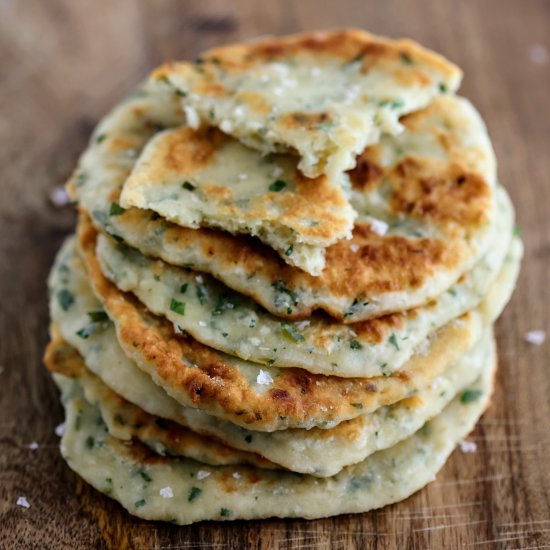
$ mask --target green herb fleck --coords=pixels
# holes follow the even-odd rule
[[[102,142],[107,138],[107,134],[105,133],[101,133],[103,134],[100,134],[96,137],[95,142],[96,144],[100,144]]]
[[[389,341],[398,352],[400,350],[399,345],[397,341],[397,338],[395,333],[392,333],[390,337],[389,336]]]
[[[92,449],[94,445],[95,442],[93,437],[92,436],[88,436],[85,441],[86,446],[88,449]]]
[[[292,255],[293,251],[293,247],[291,244],[285,251],[285,256],[289,256]]]
[[[175,94],[178,96],[182,97],[186,97],[188,93],[178,88],[175,89]]]
[[[76,187],[80,187],[85,184],[89,176],[87,172],[85,171],[80,171],[75,177],[75,183]]]
[[[183,283],[180,288],[180,292],[181,294],[185,294],[185,291],[186,293],[188,287],[188,283]]]
[[[125,209],[121,207],[118,203],[114,202],[110,205],[109,215],[112,216],[117,216],[123,214],[125,211]]]
[[[252,442],[253,436],[249,434],[250,435],[246,435],[244,439],[246,443],[250,443]]]
[[[220,516],[223,517],[231,517],[233,516],[233,512],[230,510],[226,508],[221,508],[220,511]]]
[[[193,501],[202,493],[202,489],[201,489],[197,487],[192,487],[190,491],[189,492],[188,498],[188,502],[192,502]]]
[[[273,192],[279,192],[284,189],[287,185],[284,181],[280,180],[277,180],[271,184],[268,189]]]
[[[457,295],[457,293],[456,289],[452,288],[450,288],[449,290],[448,288],[448,293],[454,297],[458,296]]]
[[[197,292],[197,296],[201,305],[205,304],[207,300],[207,292],[204,286],[200,284],[198,284],[196,288]]]
[[[358,53],[352,58],[345,63],[345,65],[352,65],[361,62],[365,56],[366,52],[365,51],[361,51]]]
[[[445,83],[441,83],[440,82],[439,87],[440,92],[444,94],[448,92],[448,87]]]
[[[87,312],[87,313],[89,317],[92,322],[102,322],[109,321],[109,318],[107,314],[104,310],[100,309],[101,310],[96,310]]]
[[[466,404],[471,403],[477,400],[483,393],[481,390],[466,390],[461,394],[460,399],[461,403]]]
[[[191,183],[192,182],[186,181],[182,183],[182,188],[183,188],[189,191],[194,191],[196,188],[196,186]]]
[[[363,348],[362,344],[358,341],[354,339],[353,338],[350,342],[350,348],[354,350],[358,350]]]
[[[298,330],[292,325],[288,323],[281,323],[281,328],[284,334],[288,336],[293,340],[296,342],[300,342],[305,340],[304,336],[298,332]]]
[[[361,410],[359,409],[363,409],[363,404],[359,403],[351,403],[351,405],[355,408]]]
[[[413,60],[411,56],[407,53],[405,52],[401,52],[400,55],[401,60],[404,64],[408,65],[412,65],[413,64]]]
[[[92,322],[85,326],[81,329],[76,332],[77,333],[75,334],[84,339],[86,339],[91,335],[97,330],[98,324]]]
[[[143,480],[147,482],[151,482],[152,480],[151,476],[146,472],[143,470],[139,470],[139,474],[142,478]]]
[[[180,315],[184,315],[185,313],[185,304],[173,298],[171,300],[170,306],[170,310]]]
[[[67,311],[73,303],[74,303],[75,299],[73,295],[68,289],[63,289],[58,292],[57,296],[60,307],[65,311]]]
[[[514,226],[513,232],[514,236],[518,237],[521,236],[522,232],[522,230],[518,225]]]
[[[266,365],[268,366],[272,366],[275,362],[275,360],[273,359],[269,359],[266,361]]]
[[[275,291],[279,293],[288,295],[294,305],[298,305],[297,297],[293,290],[286,286],[285,281],[281,280],[277,280],[270,285]],[[279,305],[275,299],[275,305]]]
[[[135,502],[134,504],[136,508],[138,508],[142,507],[146,504],[146,500],[145,499],[141,499],[141,500]]]

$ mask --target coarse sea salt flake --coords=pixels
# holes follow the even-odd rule
[[[166,499],[173,498],[174,496],[174,494],[172,488],[169,486],[160,488],[159,495]]]
[[[463,453],[473,453],[477,451],[477,445],[475,442],[471,441],[463,440],[460,444],[460,448]]]
[[[58,437],[62,437],[64,435],[65,431],[65,423],[60,423],[55,429],[55,433]]]
[[[257,376],[257,383],[261,385],[269,385],[273,383],[273,379],[268,372],[264,371],[260,369],[260,371],[258,375]]]
[[[200,120],[199,116],[197,112],[193,107],[187,105],[183,107],[189,127],[193,129],[197,129],[200,125]]]
[[[204,321],[200,321],[199,320],[198,325],[202,327],[206,327],[207,325],[208,324]]]
[[[350,245],[350,250],[354,253],[356,253],[359,249],[359,245],[354,243]]]
[[[545,331],[541,330],[532,330],[525,333],[524,337],[525,341],[531,344],[536,345],[542,345],[546,339],[546,335]]]
[[[61,208],[69,204],[71,200],[64,187],[65,186],[57,186],[50,190],[49,197],[50,201],[55,208]]]
[[[32,450],[35,450],[39,448],[39,444],[35,441],[32,442],[28,444],[28,448]]]
[[[228,120],[222,120],[220,124],[220,128],[223,132],[227,133],[231,133],[233,130],[233,124]]]
[[[197,478],[199,481],[204,479],[211,475],[211,473],[207,471],[200,470],[197,474]]]
[[[371,230],[381,236],[383,236],[387,233],[388,227],[389,227],[387,223],[381,220],[374,219],[371,221],[370,228]]]
[[[21,496],[17,498],[16,504],[19,506],[25,509],[31,508],[30,507],[31,505],[30,504],[25,496]]]
[[[235,479],[240,479],[241,476],[239,472],[233,472],[232,477]]]
[[[309,326],[311,323],[311,321],[309,320],[301,320],[303,321],[296,322],[295,325],[299,330],[302,330]]]
[[[196,282],[200,284],[202,284],[204,281],[203,277],[201,275],[197,275],[195,278]]]

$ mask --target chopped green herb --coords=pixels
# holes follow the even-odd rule
[[[182,188],[183,188],[189,191],[194,191],[196,188],[196,186],[191,183],[192,182],[186,181],[182,183]]]
[[[188,287],[188,283],[183,283],[180,288],[180,292],[181,294],[185,294],[185,291],[186,293]]]
[[[461,403],[466,404],[476,401],[483,393],[481,390],[466,390],[461,394],[460,399]]]
[[[352,58],[345,63],[346,65],[350,65],[358,63],[363,60],[364,57],[366,53],[365,51],[361,51],[358,53]]]
[[[389,106],[393,109],[396,109],[404,106],[404,102],[401,100],[381,100],[379,103],[380,106]]]
[[[358,341],[354,339],[353,338],[350,342],[350,348],[354,350],[358,350],[363,348],[362,344]]]
[[[222,314],[224,310],[229,309],[236,309],[237,305],[230,295],[229,297],[227,294],[222,294],[219,298],[215,309],[213,310],[212,315],[216,316]]]
[[[289,256],[292,255],[293,251],[293,247],[291,244],[285,251],[285,256]]]
[[[389,341],[398,352],[400,350],[399,345],[397,341],[397,338],[395,333],[392,333],[390,337],[389,336]]]
[[[76,417],[74,426],[77,431],[80,429],[81,425],[81,414],[80,411]]]
[[[363,404],[359,403],[351,403],[351,405],[357,409],[363,409]]]
[[[192,487],[190,491],[189,492],[188,498],[188,502],[192,502],[193,501],[202,493],[202,489],[201,489],[197,487]]]
[[[444,94],[448,92],[448,88],[446,84],[445,83],[441,83],[440,82],[439,87],[440,92]]]
[[[175,89],[175,94],[181,97],[186,97],[188,95],[187,92],[184,91],[178,88]]]
[[[163,74],[159,76],[158,75],[157,80],[160,82],[162,82],[168,85],[172,85],[171,84],[169,80],[167,75]]]
[[[85,441],[86,447],[89,449],[93,448],[95,442],[93,437],[92,436],[88,436]]]
[[[284,334],[291,337],[290,338],[296,342],[304,341],[305,339],[303,335],[299,333],[295,326],[292,325],[288,323],[281,323],[281,328]]]
[[[95,143],[98,144],[102,142],[107,138],[107,134],[105,133],[101,133],[103,134],[99,134],[95,139]]]
[[[279,192],[284,189],[287,185],[284,181],[280,180],[277,180],[271,184],[268,189],[273,192]]]
[[[221,508],[220,511],[220,516],[223,517],[229,517],[233,516],[233,512],[230,510],[226,508]]]
[[[151,482],[152,480],[152,479],[148,473],[143,470],[139,470],[139,474],[142,478],[143,480],[147,482]]]
[[[522,230],[518,225],[514,226],[513,232],[514,236],[518,237],[521,236],[522,232]]]
[[[100,309],[101,310],[96,310],[87,312],[87,313],[89,317],[92,322],[102,322],[109,321],[109,318],[107,314],[104,310]]]
[[[125,211],[125,209],[121,207],[118,203],[114,202],[110,205],[109,215],[112,216],[117,216],[123,214]]]
[[[106,478],[105,479],[105,480],[107,483],[112,484],[113,481],[112,478],[108,477]]]
[[[246,441],[244,442],[250,443],[252,442],[253,436],[249,434],[250,435],[246,435],[244,439]]]
[[[75,301],[74,295],[67,289],[63,289],[58,292],[57,296],[60,307],[66,312]]]
[[[285,281],[281,280],[278,280],[271,284],[272,288],[279,293],[288,295],[294,305],[297,305],[298,303],[296,295],[293,290],[287,287]],[[279,305],[276,298],[275,305]]]
[[[96,323],[92,322],[76,332],[77,333],[75,334],[84,339],[86,339],[96,331],[99,325]]]
[[[87,172],[85,171],[80,171],[75,177],[75,186],[80,187],[85,184],[89,176]]]
[[[269,359],[266,361],[266,365],[268,366],[272,366],[275,362],[275,360],[273,359]]]
[[[183,303],[173,298],[171,300],[170,306],[170,310],[180,315],[184,315],[185,313],[185,303]]]
[[[205,304],[207,300],[207,293],[206,289],[203,285],[199,284],[198,284],[196,288],[197,290],[197,296],[201,305]]]
[[[134,504],[136,508],[138,508],[142,507],[146,504],[146,500],[145,499],[141,499],[141,500],[135,502]]]
[[[456,289],[452,288],[450,288],[449,290],[448,288],[448,293],[454,297],[458,296],[457,295],[457,293]]]
[[[413,64],[413,60],[411,56],[407,53],[405,52],[401,52],[400,55],[401,60],[404,64],[409,65]]]

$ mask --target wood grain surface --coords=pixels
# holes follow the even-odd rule
[[[308,0],[259,2],[254,0],[224,1],[0,0],[0,548],[125,548],[190,549],[209,548],[300,549],[437,548],[550,548],[550,341],[538,347],[524,342],[524,334],[531,329],[550,330],[550,6],[547,0],[412,1]],[[166,59],[191,58],[208,46],[264,34],[353,25],[390,36],[410,36],[448,56],[466,70],[462,93],[474,101],[486,120],[499,158],[499,176],[513,197],[526,244],[526,255],[517,291],[497,326],[500,363],[497,389],[493,405],[469,440],[478,444],[476,453],[456,451],[433,484],[404,502],[371,513],[310,522],[275,520],[218,524],[211,521],[183,528],[141,521],[128,515],[120,506],[82,483],[62,462],[53,428],[63,420],[55,389],[40,361],[47,338],[46,277],[56,250],[75,222],[72,210],[52,207],[48,194],[67,178],[97,119],[134,87],[152,67]],[[29,509],[15,505],[19,496],[28,498]]]

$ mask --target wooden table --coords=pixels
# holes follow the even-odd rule
[[[0,548],[329,548],[550,548],[550,346],[526,344],[523,333],[531,329],[550,330],[550,59],[550,3],[544,0],[420,1],[271,1],[152,1],[4,0],[0,3],[0,300]],[[140,521],[78,479],[61,460],[54,428],[63,419],[56,391],[40,362],[47,335],[46,277],[56,249],[75,223],[71,209],[55,209],[48,199],[50,191],[67,178],[97,119],[136,85],[152,67],[166,59],[191,58],[208,46],[264,34],[353,25],[391,36],[410,36],[448,56],[466,70],[462,93],[472,99],[486,119],[500,162],[500,177],[514,198],[526,245],[526,255],[518,289],[497,327],[500,364],[495,402],[471,437],[478,449],[470,455],[457,450],[433,484],[402,503],[371,513],[310,522],[274,520],[220,524],[209,522],[185,528]],[[26,510],[16,505],[17,498],[25,495],[32,506]]]

